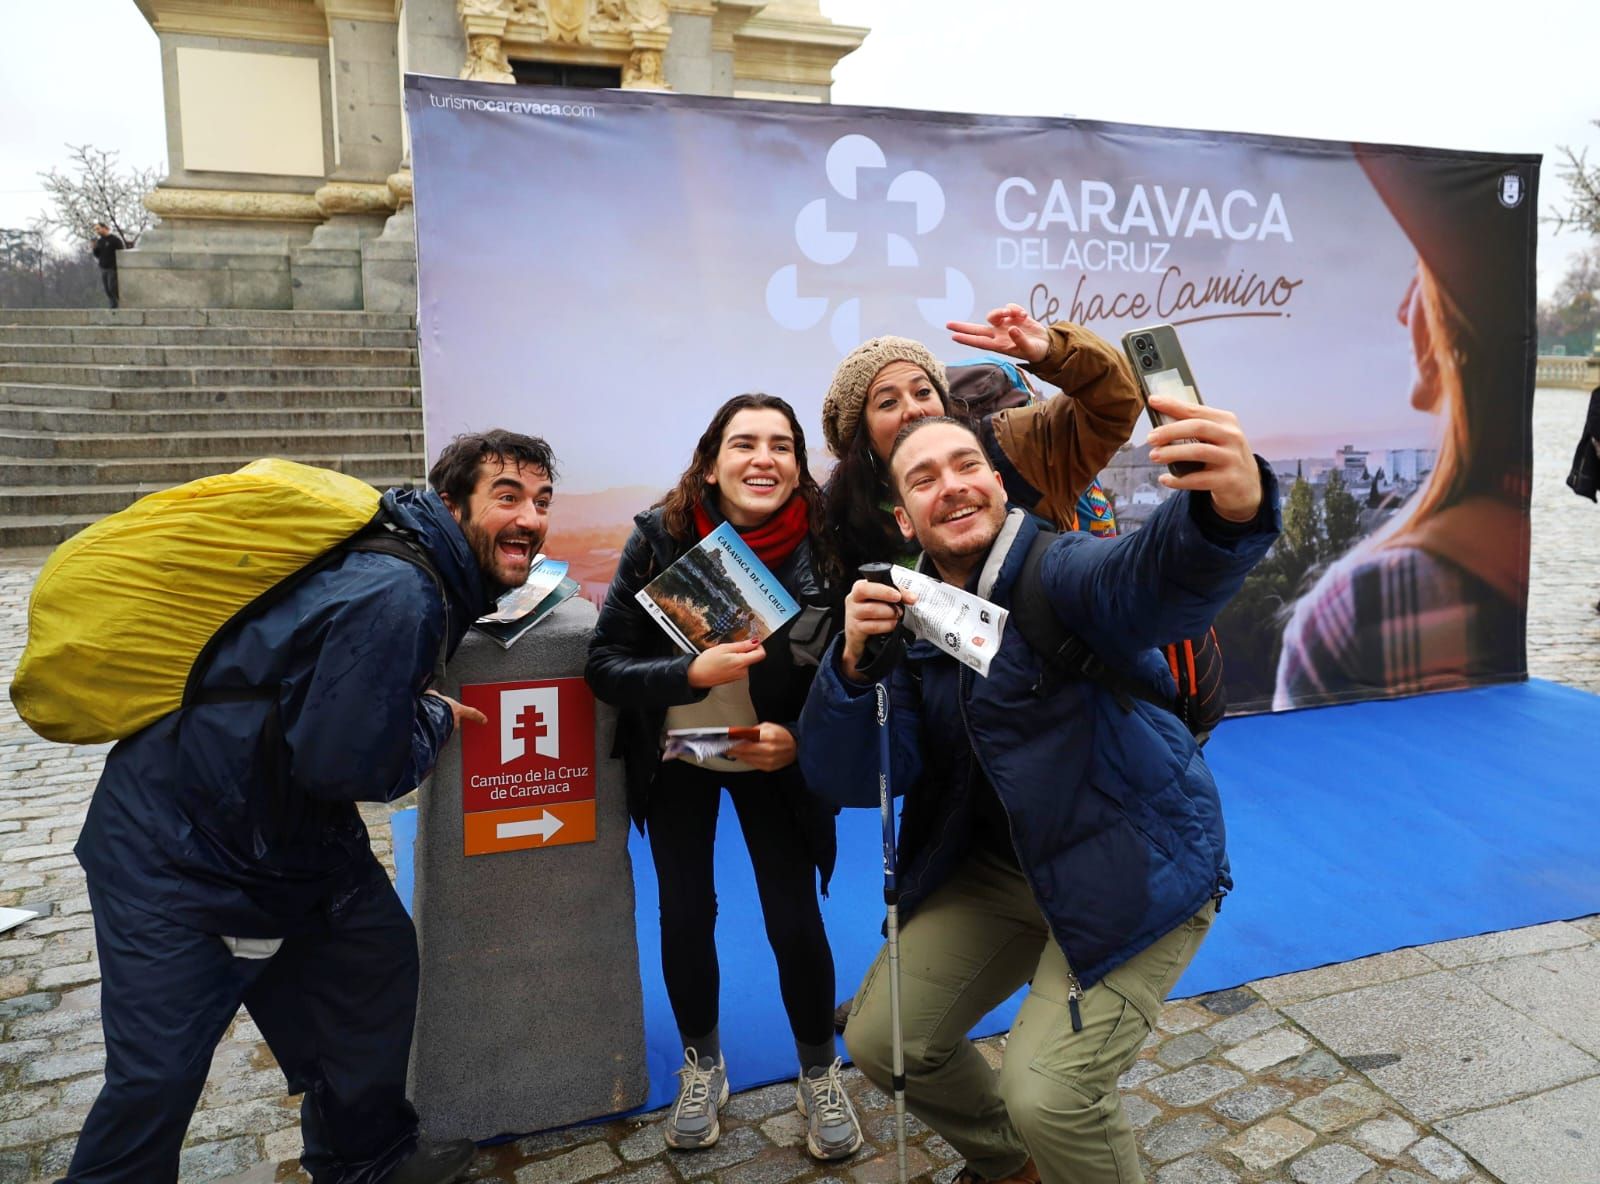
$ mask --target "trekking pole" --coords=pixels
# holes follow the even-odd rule
[[[890,1006],[892,1049],[892,1086],[895,1112],[897,1165],[899,1184],[908,1184],[906,1141],[905,1074],[901,1013],[896,850],[890,768],[889,700],[885,682],[875,684],[880,769],[879,774],[879,792],[882,829],[886,932],[890,974]]]

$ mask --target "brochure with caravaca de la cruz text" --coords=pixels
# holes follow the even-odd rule
[[[763,641],[797,614],[800,607],[728,522],[723,522],[636,595],[640,603],[685,652],[694,655],[717,644],[753,639]]]

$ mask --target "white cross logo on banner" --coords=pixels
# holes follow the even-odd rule
[[[795,219],[795,243],[807,262],[817,268],[833,267],[853,257],[866,232],[882,244],[882,265],[896,269],[921,269],[922,261],[915,240],[940,226],[947,206],[941,185],[931,174],[917,170],[902,171],[889,181],[881,203],[872,203],[863,191],[863,172],[887,169],[889,160],[877,142],[863,134],[848,134],[835,141],[828,151],[824,169],[835,198],[824,196],[807,202]],[[801,293],[801,263],[783,265],[767,281],[766,300],[769,315],[783,328],[802,332],[816,326],[829,313],[830,297]],[[928,325],[942,329],[948,320],[969,318],[976,297],[972,284],[960,269],[943,267],[943,292],[914,298],[919,313]],[[834,308],[829,326],[830,338],[842,354],[856,347],[862,338],[862,298],[853,295]]]

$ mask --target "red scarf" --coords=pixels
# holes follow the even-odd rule
[[[807,535],[809,528],[809,514],[805,499],[796,492],[782,507],[763,523],[753,528],[739,531],[741,538],[755,552],[762,562],[770,567],[780,563],[787,558]],[[704,538],[717,527],[702,504],[693,505],[694,519],[699,538]]]

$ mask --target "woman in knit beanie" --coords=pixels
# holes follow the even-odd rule
[[[1032,372],[1064,393],[1036,405],[997,412],[975,426],[1005,484],[1009,499],[1066,527],[1071,522],[1078,497],[1129,436],[1142,408],[1135,382],[1120,349],[1080,326],[1062,321],[1047,328],[1014,303],[989,312],[984,323],[950,322],[954,342],[1018,359]],[[945,368],[920,342],[886,335],[864,342],[841,361],[822,405],[823,430],[827,446],[838,462],[827,488],[826,518],[844,563],[846,588],[860,563],[877,560],[912,560],[917,552],[894,525],[886,459],[899,429],[916,417],[953,414]]]

